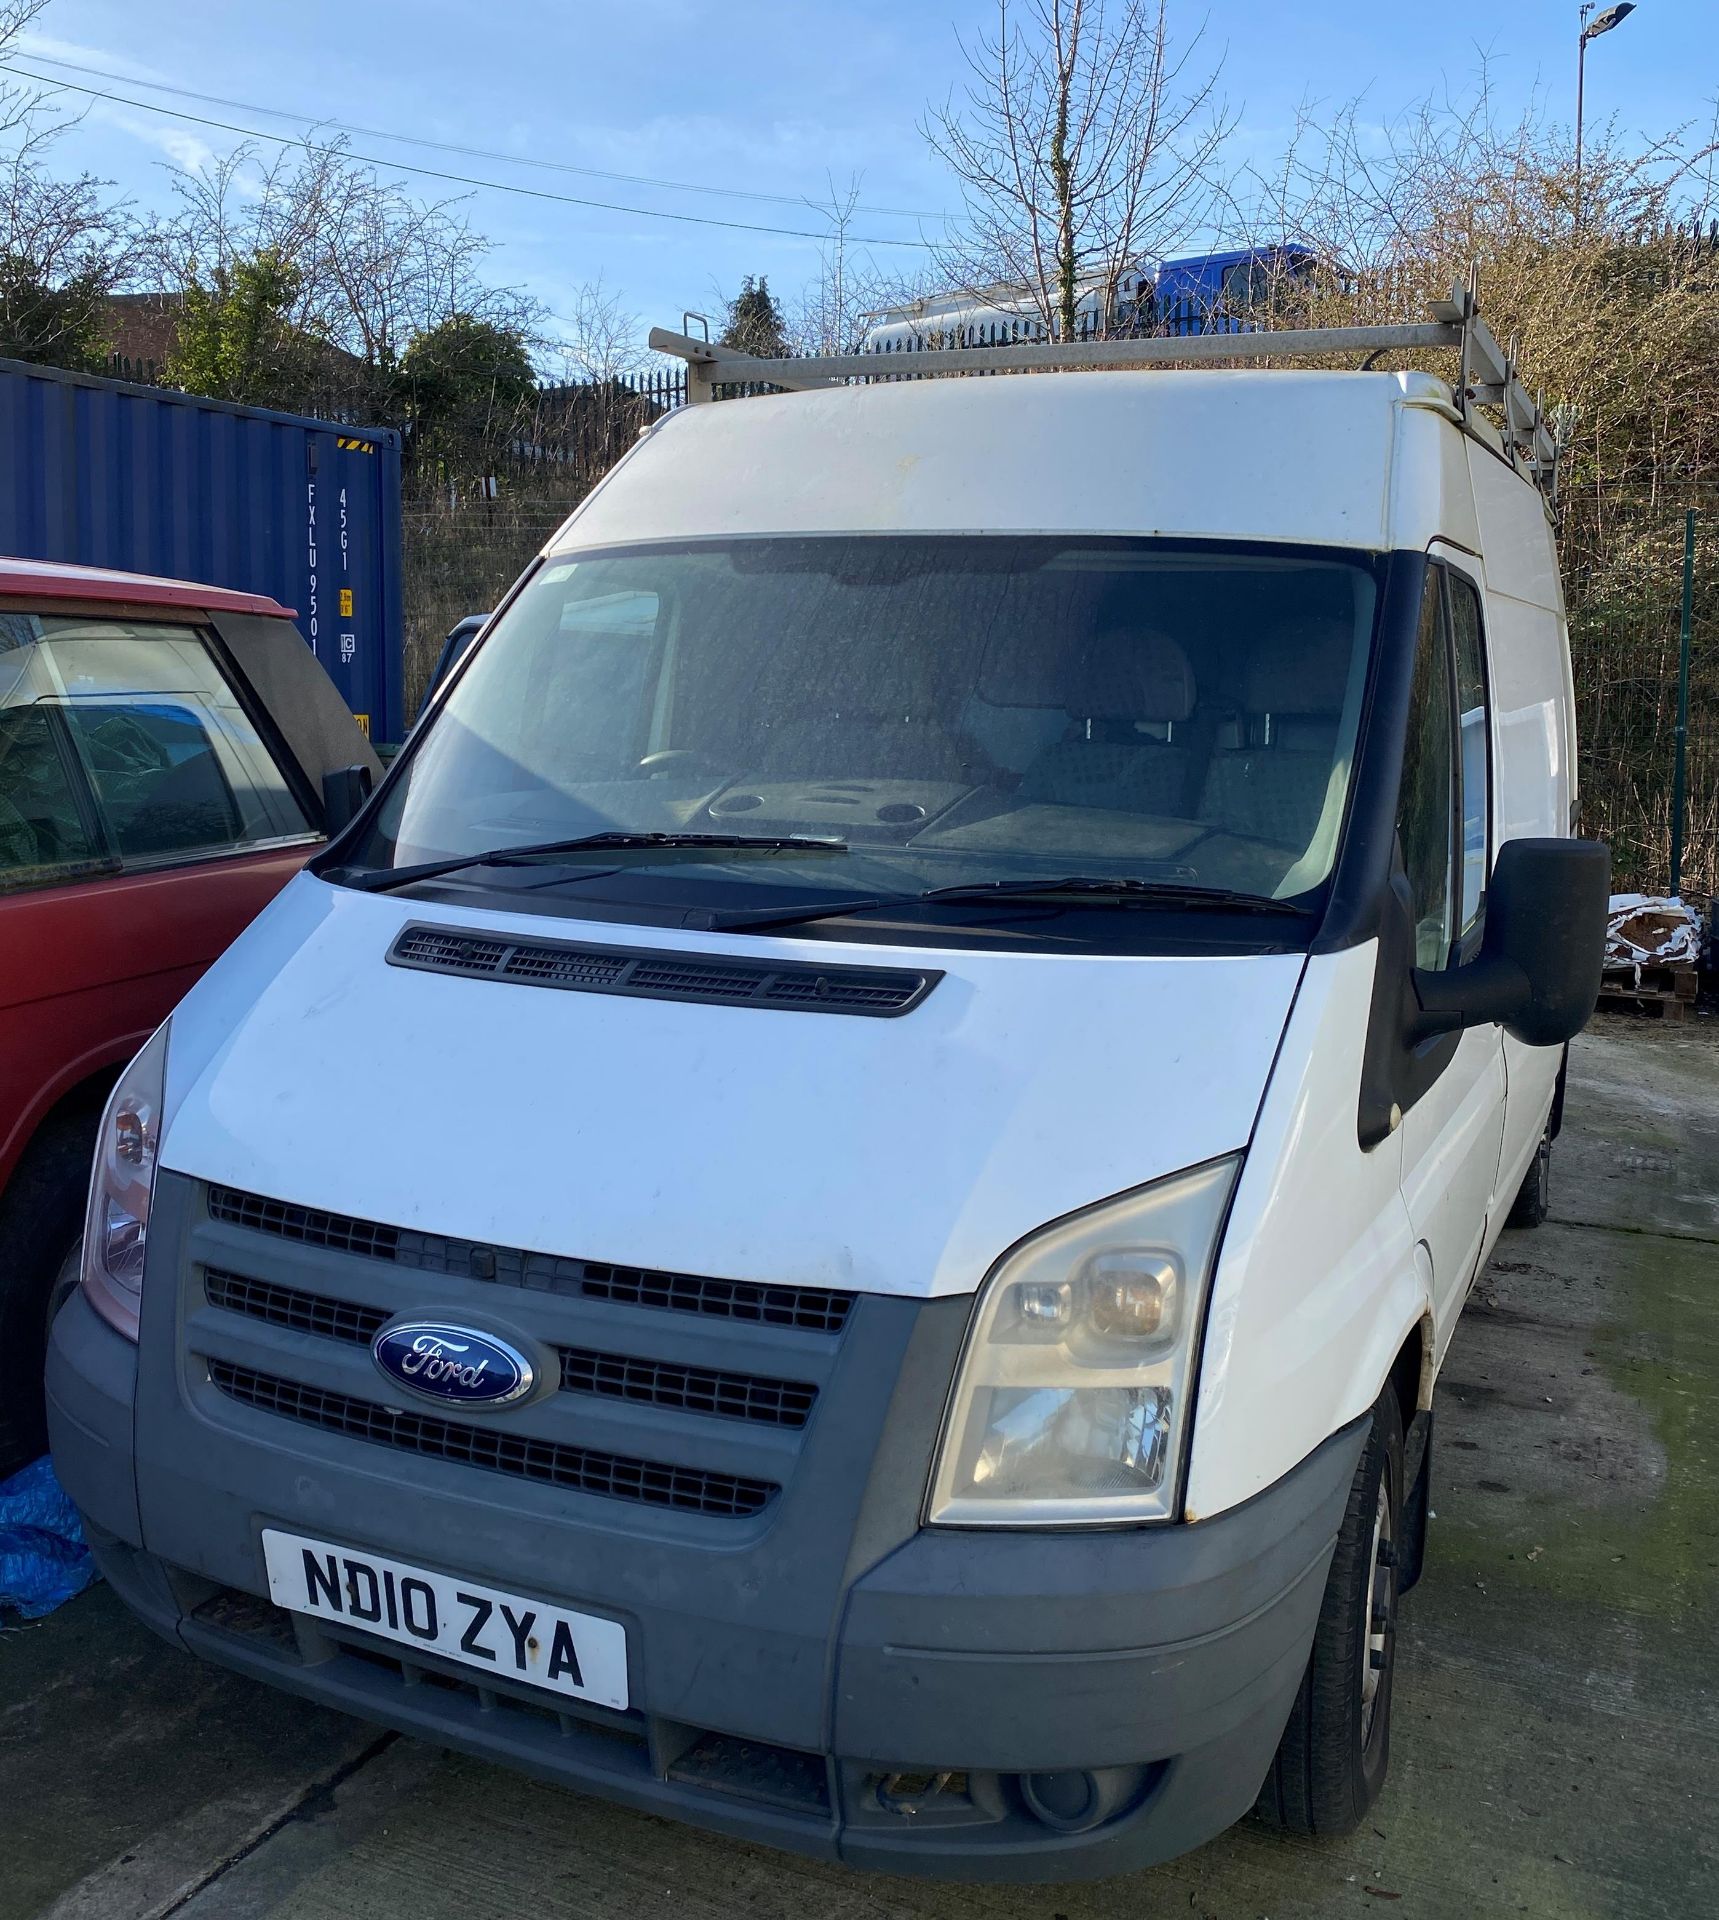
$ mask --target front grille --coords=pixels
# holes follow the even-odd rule
[[[455,1462],[594,1495],[719,1518],[748,1518],[761,1512],[778,1490],[772,1483],[719,1472],[629,1458],[483,1426],[461,1424],[320,1389],[213,1358],[208,1363],[211,1381],[218,1389],[243,1405],[343,1435],[422,1456]]]
[[[402,930],[387,953],[389,964],[424,971],[568,990],[772,1009],[896,1018],[918,1005],[943,976],[940,971],[756,961],[741,957],[707,960],[679,953],[557,941],[520,941],[415,923]]]
[[[561,1348],[562,1389],[686,1411],[793,1428],[804,1427],[816,1397],[816,1388],[806,1384],[717,1371],[585,1350]]]
[[[389,1312],[211,1268],[205,1270],[205,1291],[211,1305],[291,1330],[367,1345],[391,1316]]]
[[[849,1295],[822,1288],[764,1284],[618,1266],[477,1243],[403,1229],[216,1186],[208,1190],[208,1211],[213,1219],[297,1242],[387,1261],[402,1267],[512,1286],[526,1286],[633,1305],[832,1335],[841,1332],[853,1304]]]
[[[831,1334],[841,1331],[852,1304],[850,1296],[824,1290],[712,1279],[584,1262],[580,1289],[586,1296],[625,1303]]]
[[[210,1187],[207,1199],[211,1218],[307,1244],[369,1257],[395,1260],[400,1232],[392,1227],[283,1202],[224,1187]]]
[[[650,1360],[577,1347],[557,1347],[562,1389],[659,1407],[792,1428],[804,1427],[817,1397],[811,1384]],[[215,1307],[290,1330],[367,1345],[392,1316],[391,1312],[209,1267],[204,1274],[206,1297]]]

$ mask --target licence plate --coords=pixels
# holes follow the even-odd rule
[[[620,1711],[628,1706],[626,1633],[619,1623],[365,1552],[267,1528],[262,1537],[271,1595],[277,1605],[315,1618],[346,1624],[464,1665]]]

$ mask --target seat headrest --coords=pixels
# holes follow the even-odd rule
[[[1185,650],[1173,638],[1152,628],[1114,626],[1097,630],[1086,645],[1071,653],[1066,663],[1062,702],[1073,718],[1125,721],[1176,722],[1185,720],[1194,708],[1196,693],[1193,671]]]
[[[1315,616],[1293,618],[1260,640],[1242,677],[1243,707],[1251,714],[1295,715],[1337,714],[1344,706],[1352,655],[1353,629],[1344,621]]]

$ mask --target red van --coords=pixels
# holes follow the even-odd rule
[[[40,1375],[47,1319],[75,1272],[95,1129],[113,1078],[202,972],[326,837],[378,766],[370,747],[284,608],[265,597],[134,575],[0,558],[0,1478],[45,1446]]]

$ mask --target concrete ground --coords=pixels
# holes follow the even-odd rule
[[[1710,1428],[1719,1394],[1719,1022],[1673,1027],[1607,1016],[1576,1045],[1565,1134],[1554,1157],[1553,1221],[1538,1232],[1506,1234],[1464,1317],[1440,1387],[1430,1567],[1404,1613],[1391,1782],[1369,1822],[1347,1842],[1294,1843],[1245,1823],[1192,1856],[1131,1880],[1057,1889],[955,1889],[858,1876],[695,1833],[363,1727],[197,1664],[157,1642],[98,1588],[39,1625],[0,1635],[0,1919],[481,1920],[519,1913],[782,1917],[1097,1920],[1120,1914],[1288,1920],[1374,1911],[1398,1916],[1692,1916],[1719,1913],[1719,1445]]]

